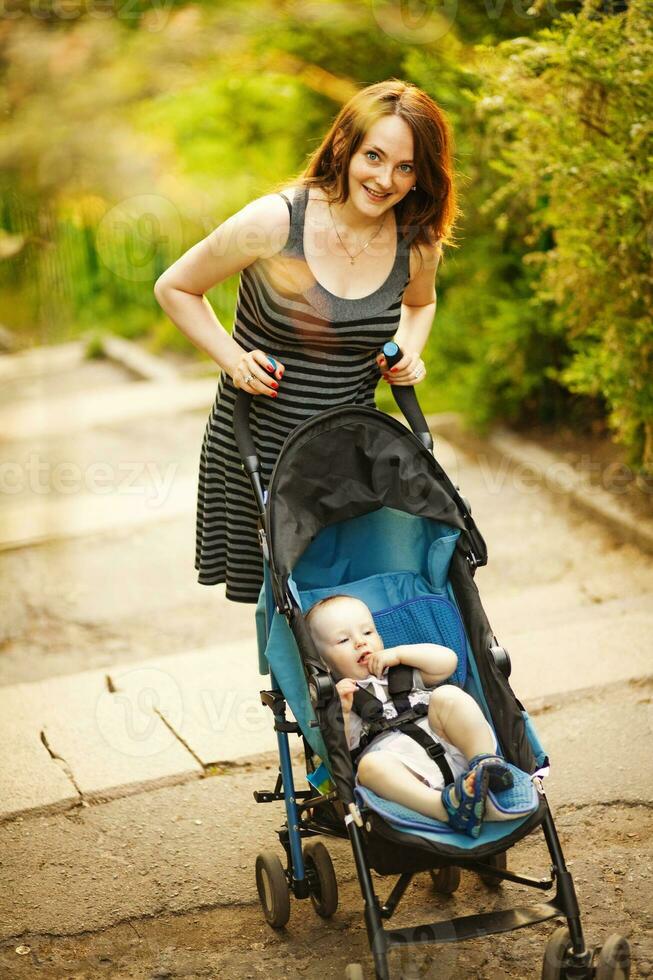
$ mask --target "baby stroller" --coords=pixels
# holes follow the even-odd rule
[[[285,853],[285,868],[274,850],[260,853],[256,862],[257,888],[266,919],[273,928],[283,928],[290,916],[290,893],[297,899],[310,898],[317,913],[328,919],[337,909],[338,889],[331,859],[321,837],[349,838],[364,904],[364,917],[377,980],[390,980],[388,952],[395,947],[461,941],[563,917],[568,924],[555,929],[544,951],[542,978],[595,977],[602,979],[630,976],[628,941],[615,933],[599,948],[586,947],[572,876],[567,867],[543,786],[549,763],[528,715],[509,686],[510,660],[494,635],[481,604],[474,580],[476,568],[487,563],[487,549],[466,502],[433,456],[431,436],[412,387],[395,386],[393,394],[412,430],[375,408],[352,406],[332,408],[312,417],[290,432],[278,457],[267,489],[262,486],[256,450],[248,424],[251,395],[239,391],[233,420],[237,444],[258,504],[260,543],[264,560],[264,582],[256,612],[261,674],[270,674],[270,688],[261,692],[261,701],[272,710],[281,763],[274,789],[254,792],[257,803],[284,801],[287,819],[277,834]],[[496,733],[499,749],[519,778],[502,803],[515,817],[501,822],[485,822],[477,839],[455,831],[448,825],[382,799],[358,783],[344,733],[340,703],[331,674],[312,643],[303,615],[318,598],[336,592],[354,595],[367,603],[386,646],[399,642],[437,642],[454,648],[460,667],[452,680],[473,696]],[[505,879],[546,892],[555,886],[555,896],[531,905],[393,929],[386,926],[415,874],[429,871],[437,891],[449,894],[458,887],[461,869],[473,870],[490,888]],[[541,826],[551,858],[551,874],[542,880],[508,871],[506,853],[514,844]],[[295,789],[288,736],[294,733],[302,739],[309,789]],[[384,876],[399,876],[387,899],[381,903],[375,892],[370,869]],[[363,977],[362,964],[349,964],[346,975],[352,980]],[[385,353],[391,367],[402,355],[394,344]],[[286,704],[296,720],[286,719]]]

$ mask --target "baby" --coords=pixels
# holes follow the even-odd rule
[[[338,679],[336,686],[342,706],[346,735],[350,751],[360,743],[362,720],[353,709],[353,698],[358,687],[368,687],[375,696],[391,707],[383,706],[387,718],[397,716],[388,693],[387,669],[401,663],[413,667],[413,688],[409,695],[410,704],[428,703],[428,715],[416,721],[431,737],[436,736],[443,746],[446,758],[455,781],[447,786],[437,765],[414,739],[398,730],[380,733],[361,753],[358,763],[358,781],[381,796],[444,822],[475,837],[480,833],[482,821],[510,819],[495,808],[487,794],[489,788],[499,790],[512,786],[512,773],[498,754],[495,736],[474,699],[460,688],[450,684],[441,686],[429,693],[428,689],[450,677],[457,668],[457,656],[452,649],[433,643],[401,645],[386,650],[367,605],[359,599],[344,595],[334,595],[316,602],[306,614],[306,620],[319,653]]]

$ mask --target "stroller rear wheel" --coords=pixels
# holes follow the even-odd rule
[[[338,905],[338,887],[333,864],[327,849],[321,841],[310,840],[304,845],[303,852],[305,865],[310,887],[310,897],[315,910],[322,918],[330,918],[336,912]]]
[[[484,862],[502,871],[507,870],[507,855],[505,851],[498,854],[493,855]],[[489,875],[478,874],[481,880],[489,889],[498,889],[502,884],[502,880]]]
[[[431,877],[433,886],[436,892],[445,895],[453,894],[459,888],[461,877],[460,867],[452,866],[447,866],[436,871],[432,870],[429,872]]]
[[[290,903],[288,883],[280,860],[274,851],[266,851],[257,856],[255,869],[257,889],[266,920],[273,928],[283,928],[287,923],[290,916]]]
[[[628,980],[630,973],[630,948],[626,939],[618,934],[612,934],[608,938],[601,949],[596,962],[596,980]]]

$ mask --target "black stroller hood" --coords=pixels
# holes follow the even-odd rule
[[[372,408],[351,406],[321,413],[296,428],[287,439],[274,467],[269,486],[267,513],[267,528],[271,568],[284,582],[302,554],[319,531],[326,526],[386,507],[437,520],[462,530],[458,544],[469,557],[472,568],[487,563],[486,548],[466,505],[449,478],[430,452],[409,429],[395,419]]]

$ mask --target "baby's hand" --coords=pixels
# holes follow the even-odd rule
[[[369,672],[380,679],[387,669],[400,663],[399,656],[391,650],[386,650],[370,655],[366,661],[366,666]]]
[[[353,697],[357,689],[356,683],[351,678],[343,678],[335,685],[341,701],[344,713],[347,714],[351,713],[353,702]]]

